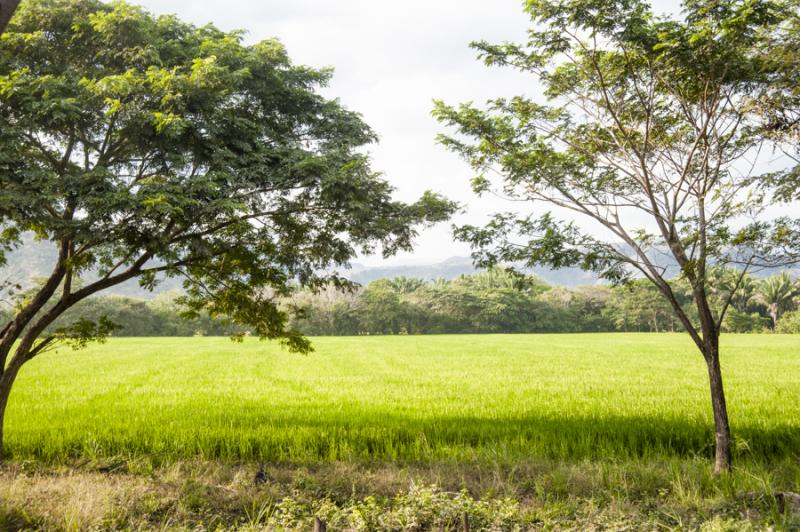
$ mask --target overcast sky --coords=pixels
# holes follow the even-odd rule
[[[183,19],[199,25],[211,23],[224,30],[245,29],[249,43],[276,36],[285,44],[294,63],[335,67],[334,79],[326,94],[340,98],[347,107],[361,113],[380,136],[380,143],[371,148],[373,164],[396,187],[398,198],[411,201],[430,188],[466,205],[468,210],[455,221],[479,222],[487,213],[510,208],[501,200],[474,197],[468,185],[473,173],[464,162],[435,143],[435,135],[443,130],[431,116],[432,100],[437,98],[453,104],[472,100],[478,103],[492,97],[536,92],[531,78],[509,70],[485,67],[467,45],[473,40],[522,41],[529,23],[519,0],[408,0],[401,2],[382,0],[151,0],[132,0],[159,14],[174,13]],[[467,246],[452,241],[449,222],[421,234],[414,254],[403,254],[385,261],[379,257],[360,257],[358,262],[372,265],[440,261],[456,255],[469,255]],[[676,0],[656,0],[656,12],[675,9]]]

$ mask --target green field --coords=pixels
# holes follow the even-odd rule
[[[147,339],[117,339],[77,352],[66,349],[43,356],[24,367],[13,392],[7,415],[7,448],[16,460],[111,456],[157,456],[168,458],[256,459],[278,463],[315,463],[337,461],[489,461],[507,464],[526,456],[563,460],[591,458],[612,459],[711,456],[712,437],[707,379],[702,359],[684,334],[585,334],[573,335],[401,336],[314,339],[316,352],[306,356],[287,353],[274,344],[248,339],[242,345],[223,338]],[[800,337],[775,335],[724,336],[723,365],[737,456],[767,461],[792,456],[800,450]]]

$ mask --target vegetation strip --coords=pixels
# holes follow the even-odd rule
[[[270,465],[246,464],[191,460],[156,464],[147,458],[129,459],[116,457],[51,465],[25,461],[0,468],[0,529],[91,530],[311,530],[316,518],[326,523],[329,530],[375,531],[436,530],[462,531],[465,519],[471,530],[764,530],[792,530],[800,526],[800,515],[780,506],[775,494],[791,485],[800,473],[796,461],[780,461],[767,465],[743,459],[733,472],[722,478],[713,478],[706,458],[635,461],[571,462],[523,460],[512,465],[442,462],[426,464],[348,463]]]

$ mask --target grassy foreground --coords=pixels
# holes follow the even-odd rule
[[[77,353],[67,349],[37,359],[23,369],[11,399],[6,423],[7,445],[14,461],[0,470],[0,530],[32,529],[307,529],[314,514],[324,516],[335,530],[456,530],[465,512],[476,529],[523,530],[534,528],[703,528],[714,530],[800,527],[800,520],[771,495],[800,489],[800,337],[773,335],[726,336],[723,341],[723,364],[739,468],[721,480],[710,477],[711,421],[706,376],[702,360],[684,335],[652,334],[550,335],[318,338],[310,356],[291,355],[275,345],[249,340],[240,345],[221,338],[165,339],[116,339]]]
[[[473,460],[510,461],[529,456],[560,459],[710,456],[712,439],[709,392],[703,361],[683,335],[587,334],[577,335],[461,336],[317,338],[316,352],[306,357],[283,352],[278,346],[249,339],[242,345],[223,338],[167,339],[116,339],[80,352],[65,350],[44,356],[25,367],[12,394],[7,417],[7,446],[14,457],[53,460],[70,457],[150,454],[173,458],[255,459],[273,462]],[[800,337],[775,335],[727,336],[723,342],[723,367],[738,455],[769,459],[792,456],[800,447]]]

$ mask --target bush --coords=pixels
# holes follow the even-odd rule
[[[788,334],[800,334],[800,311],[792,311],[784,314],[779,320],[776,326],[775,331],[779,333]]]
[[[389,500],[371,497],[360,500],[353,499],[341,505],[327,499],[320,501],[307,500],[300,497],[287,497],[274,507],[273,512],[260,524],[269,530],[276,529],[287,530],[310,529],[314,515],[321,518],[334,530],[460,530],[465,517],[474,530],[522,530],[525,525],[525,516],[518,502],[509,498],[495,499],[474,499],[465,491],[453,493],[443,491],[437,487],[412,484],[409,490]]]
[[[727,332],[744,333],[761,331],[769,327],[770,323],[769,319],[757,313],[748,313],[739,311],[731,307],[726,314],[723,325],[723,330]]]

